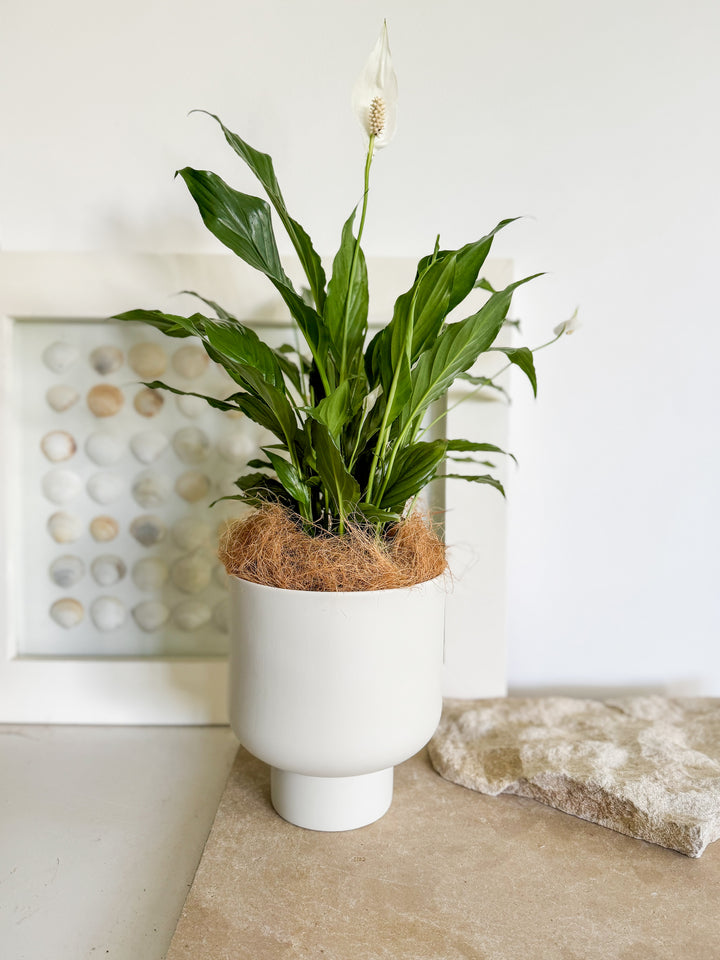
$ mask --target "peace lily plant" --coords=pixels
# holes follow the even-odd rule
[[[477,438],[426,439],[428,412],[458,378],[470,381],[478,389],[497,386],[492,378],[474,377],[468,372],[482,354],[494,350],[524,371],[536,392],[533,352],[526,347],[496,346],[496,340],[505,323],[514,290],[534,277],[527,277],[496,291],[480,275],[496,234],[513,220],[504,220],[479,239],[454,250],[441,249],[438,237],[433,250],[419,261],[413,285],[398,297],[390,322],[368,341],[368,273],[361,243],[368,207],[370,170],[376,151],[388,144],[396,129],[397,87],[385,26],[353,92],[353,105],[367,136],[362,202],[345,221],[329,281],[307,231],[289,215],[270,156],[253,148],[212,113],[228,144],[258,178],[270,202],[235,190],[213,172],[186,167],[178,172],[195,200],[206,227],[244,262],[265,275],[283,299],[305,345],[271,348],[249,327],[214,302],[194,294],[208,309],[188,317],[141,309],[119,314],[121,320],[146,322],[172,337],[198,337],[212,360],[223,366],[238,388],[225,398],[203,397],[210,405],[224,411],[239,411],[274,435],[276,442],[263,447],[263,457],[249,462],[250,471],[236,481],[238,492],[233,498],[255,506],[275,501],[292,511],[309,534],[345,536],[348,527],[370,529],[377,538],[391,537],[423,489],[437,477],[456,477],[442,465],[455,459],[486,464],[487,455],[505,452]],[[308,282],[306,295],[295,288],[281,265],[271,217],[271,205],[290,238]],[[447,317],[479,286],[490,294],[483,306],[463,319],[448,323]],[[460,479],[503,489],[496,477],[479,470]],[[184,394],[156,380],[147,386]]]

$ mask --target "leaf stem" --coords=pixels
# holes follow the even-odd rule
[[[368,149],[364,173],[364,188],[361,215],[358,230],[358,234],[354,245],[349,274],[347,292],[345,301],[343,323],[343,334],[341,358],[340,381],[344,380],[346,375],[347,357],[347,343],[350,306],[358,259],[360,245],[366,219],[369,191],[369,183],[370,169],[374,152],[375,134],[370,134]]]

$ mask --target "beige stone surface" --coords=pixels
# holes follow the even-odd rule
[[[273,812],[269,800],[269,769],[241,748],[166,960],[493,960],[712,960],[720,951],[720,845],[713,846],[700,861],[614,832],[522,797],[489,797],[441,779],[432,769],[425,751],[396,769],[395,802],[382,820],[360,830],[337,834],[314,833],[288,825]]]
[[[510,794],[528,797],[628,835],[650,841],[696,858],[720,835],[720,699],[702,698],[671,699],[653,695],[602,701],[557,697],[445,702],[441,723],[429,746],[430,760],[444,778],[489,795]]]

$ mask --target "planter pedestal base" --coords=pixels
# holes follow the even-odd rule
[[[356,829],[376,821],[385,814],[391,804],[393,789],[393,767],[368,774],[348,777],[317,777],[284,771],[273,767],[271,771],[271,797],[274,808],[281,817],[298,826],[317,831],[340,831]]]

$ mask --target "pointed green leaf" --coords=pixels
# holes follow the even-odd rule
[[[318,312],[323,310],[325,298],[325,276],[320,258],[314,249],[310,238],[300,224],[289,216],[274,170],[272,157],[255,149],[226,127],[217,116],[206,111],[195,111],[205,113],[219,124],[228,143],[237,155],[241,157],[256,176],[264,188],[290,238],[297,253],[309,283]]]
[[[506,452],[497,446],[492,444],[475,442],[464,439],[450,439],[446,441],[447,447],[448,452],[487,452],[498,453],[510,457],[517,463],[516,457],[511,453]]]
[[[339,367],[344,371],[348,370],[347,358],[354,358],[362,348],[367,331],[368,303],[369,303],[367,269],[364,255],[360,247],[355,254],[356,242],[352,229],[356,211],[355,209],[343,226],[340,246],[333,263],[332,277],[328,286],[328,292],[324,310],[324,317],[327,324],[331,348]],[[354,254],[356,258],[353,282],[350,286],[350,278]]]
[[[496,479],[489,475],[470,475],[449,473],[451,474],[439,474],[433,479],[458,479],[471,482],[491,485],[501,493],[505,498],[505,492],[501,483]]]
[[[492,349],[505,354],[511,362],[516,365],[525,373],[529,380],[533,390],[534,396],[537,396],[537,382],[532,351],[526,347],[511,348],[509,347],[497,347]]]
[[[280,482],[286,491],[300,504],[309,505],[311,497],[310,490],[303,481],[296,467],[291,463],[269,449],[264,450],[270,460]]]
[[[387,483],[381,497],[379,506],[384,509],[401,511],[408,500],[418,494],[431,479],[438,465],[445,455],[446,443],[443,439],[428,442],[420,441],[404,447],[397,456]]]
[[[348,472],[340,451],[333,441],[328,429],[324,424],[313,421],[311,425],[312,440],[316,455],[317,472],[333,501],[336,512],[343,518],[348,516],[355,508],[360,496],[360,488],[354,477]]]
[[[325,425],[334,439],[338,441],[343,427],[352,417],[356,411],[353,408],[350,401],[351,385],[349,381],[343,381],[339,387],[328,396],[320,401],[315,408],[308,409],[307,415],[314,420]]]
[[[161,389],[167,391],[176,395],[197,397],[204,400],[212,407],[224,411],[237,411],[241,408],[236,404],[221,400],[202,394],[190,391],[181,390],[170,386],[159,380],[143,382],[143,385],[150,389]]]

